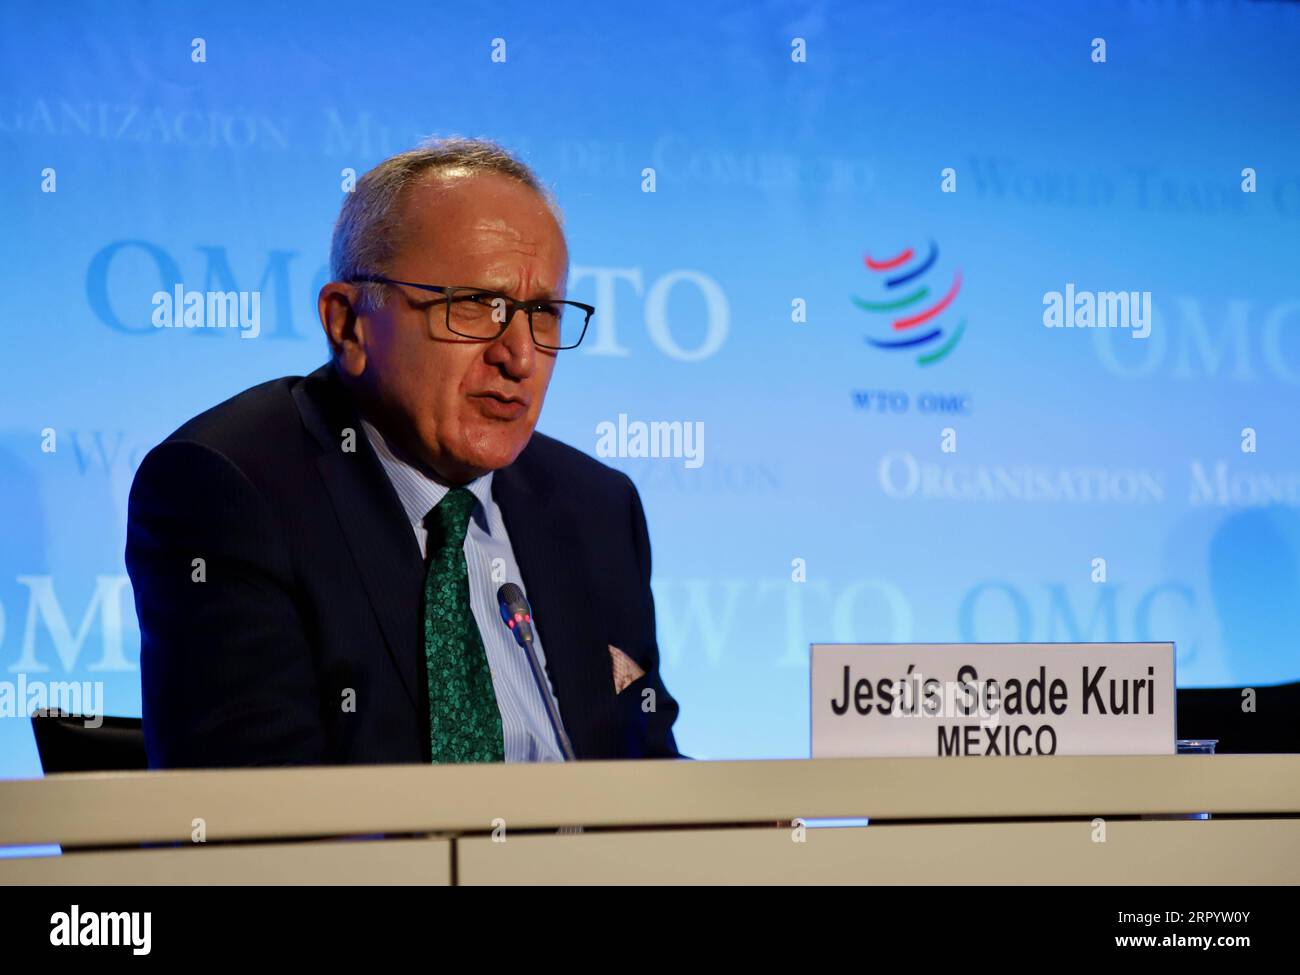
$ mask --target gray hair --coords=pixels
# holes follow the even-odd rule
[[[384,274],[399,245],[402,215],[401,206],[406,189],[430,173],[457,175],[490,172],[513,178],[539,194],[559,223],[563,219],[554,196],[527,164],[493,141],[452,136],[424,141],[417,148],[389,157],[364,174],[344,202],[334,228],[330,259],[332,280],[349,281],[361,276]],[[362,284],[360,298],[365,309],[383,308],[385,292],[381,285]]]

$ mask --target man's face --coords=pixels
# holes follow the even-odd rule
[[[377,426],[406,455],[449,482],[460,483],[512,463],[530,439],[542,407],[557,353],[534,346],[525,313],[516,311],[506,332],[494,342],[477,341],[448,332],[439,294],[401,286],[386,286],[387,300],[383,309],[357,315],[357,349],[342,354],[341,365],[358,379]],[[380,272],[390,279],[445,286],[470,286],[503,292],[519,300],[564,296],[569,256],[561,229],[541,198],[520,182],[494,173],[435,177],[410,187],[404,199],[402,234],[393,264]],[[432,339],[426,322],[433,321]]]

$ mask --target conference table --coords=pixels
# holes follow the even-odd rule
[[[0,846],[60,845],[61,855],[0,857],[0,884],[745,884],[790,883],[937,884],[1294,884],[1300,881],[1300,755],[1177,755],[1145,757],[853,758],[801,760],[589,762],[543,765],[371,766],[64,774],[0,783]]]

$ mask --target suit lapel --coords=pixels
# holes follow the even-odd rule
[[[424,572],[419,547],[398,498],[361,427],[359,418],[329,365],[314,372],[295,388],[294,395],[302,418],[322,449],[314,461],[323,481],[385,639],[387,649],[413,705],[418,709],[424,697],[420,692],[422,655],[419,638],[419,608],[421,604]],[[343,446],[347,429],[352,430],[353,451],[344,451]]]
[[[612,677],[603,636],[593,626],[599,614],[583,570],[576,517],[562,504],[562,493],[547,470],[529,461],[527,447],[514,464],[497,471],[493,479],[493,496],[499,506],[523,580],[546,661],[546,666],[567,732],[579,758],[606,756],[601,729],[612,717]]]

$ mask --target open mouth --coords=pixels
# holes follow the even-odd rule
[[[527,410],[527,403],[519,397],[493,392],[483,392],[472,396],[482,412],[491,417],[503,419],[515,419],[523,415]]]

